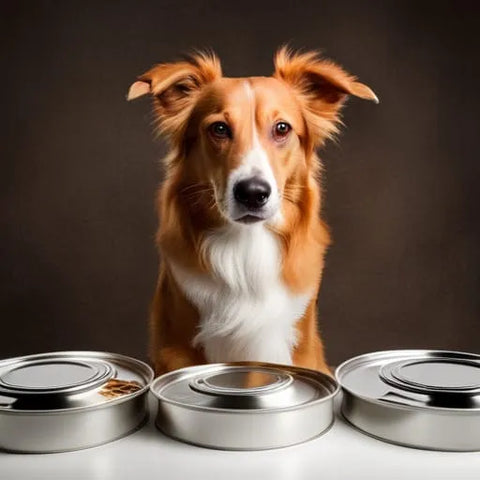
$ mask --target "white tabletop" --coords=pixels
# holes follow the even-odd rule
[[[39,455],[0,453],[0,480],[42,479],[123,480],[157,479],[166,480],[208,479],[249,480],[301,480],[305,479],[326,480],[344,479],[349,480],[374,479],[443,480],[480,480],[480,453],[459,453],[424,451],[388,444],[364,435],[350,427],[338,414],[333,428],[324,435],[301,445],[269,451],[239,452],[211,450],[184,444],[166,437],[156,430],[153,423],[155,406],[151,398],[150,405],[152,415],[147,425],[130,436],[102,446],[74,452]],[[339,401],[335,406],[338,413]]]

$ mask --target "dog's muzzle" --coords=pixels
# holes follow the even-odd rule
[[[237,182],[234,187],[234,197],[236,201],[245,207],[250,211],[256,211],[266,204],[271,194],[271,186],[264,180],[257,177],[254,177]]]
[[[269,182],[259,176],[253,176],[251,177],[242,179],[236,182],[233,187],[234,211],[235,211],[234,220],[241,223],[252,223],[265,220],[272,215],[271,205],[268,204],[272,194],[272,188]]]

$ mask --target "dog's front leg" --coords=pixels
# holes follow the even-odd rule
[[[312,299],[303,316],[297,323],[297,327],[299,338],[298,343],[293,352],[293,364],[296,366],[317,370],[331,376],[332,372],[326,362],[323,345],[320,337],[318,333],[317,323],[316,300]]]
[[[194,307],[189,303],[183,294],[178,288],[176,283],[165,269],[161,267],[158,282],[153,301],[150,322],[150,360],[157,376],[158,375],[184,367],[206,363],[203,351],[192,346],[191,342],[196,332],[196,326],[198,322],[198,314]]]

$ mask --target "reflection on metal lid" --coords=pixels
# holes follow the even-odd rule
[[[36,394],[65,393],[93,388],[104,383],[115,374],[113,367],[105,362],[89,360],[65,359],[43,359],[35,361],[25,361],[5,371],[0,377],[0,389],[4,388],[10,393]]]
[[[380,370],[380,377],[389,384],[398,388],[426,393],[454,392],[459,393],[471,393],[480,389],[480,362],[462,359],[452,359],[437,357],[426,359],[422,358],[397,362],[393,362],[384,366]]]
[[[134,393],[146,387],[146,383],[140,371],[144,369],[143,365],[137,366],[134,360],[123,360],[129,357],[101,352],[52,352],[52,353],[33,355],[0,361],[0,409],[7,409],[11,411],[31,411],[60,410],[93,406],[103,404],[114,399]]]
[[[252,410],[268,408],[285,408],[299,406],[324,398],[332,394],[336,389],[334,381],[313,371],[291,370],[273,367],[239,366],[224,364],[214,366],[210,365],[186,371],[183,376],[173,375],[163,381],[156,381],[152,386],[152,390],[155,395],[169,401],[181,403],[186,406],[220,409],[241,409]]]
[[[190,381],[190,387],[195,391],[207,394],[228,397],[258,397],[279,392],[289,386],[293,381],[292,376],[281,372],[273,373],[265,369],[254,368],[250,369],[234,369],[232,368],[221,373],[207,374],[204,376],[198,376]]]
[[[480,408],[480,355],[446,351],[412,350],[399,350],[367,354],[347,361],[337,369],[337,378],[340,384],[354,395],[375,400],[388,402],[394,398],[396,402],[428,408],[444,408],[475,409]]]

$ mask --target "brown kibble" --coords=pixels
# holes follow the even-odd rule
[[[133,393],[141,389],[142,387],[140,383],[136,381],[129,381],[117,379],[112,379],[107,382],[102,388],[99,393],[103,396],[110,399],[128,394]]]

